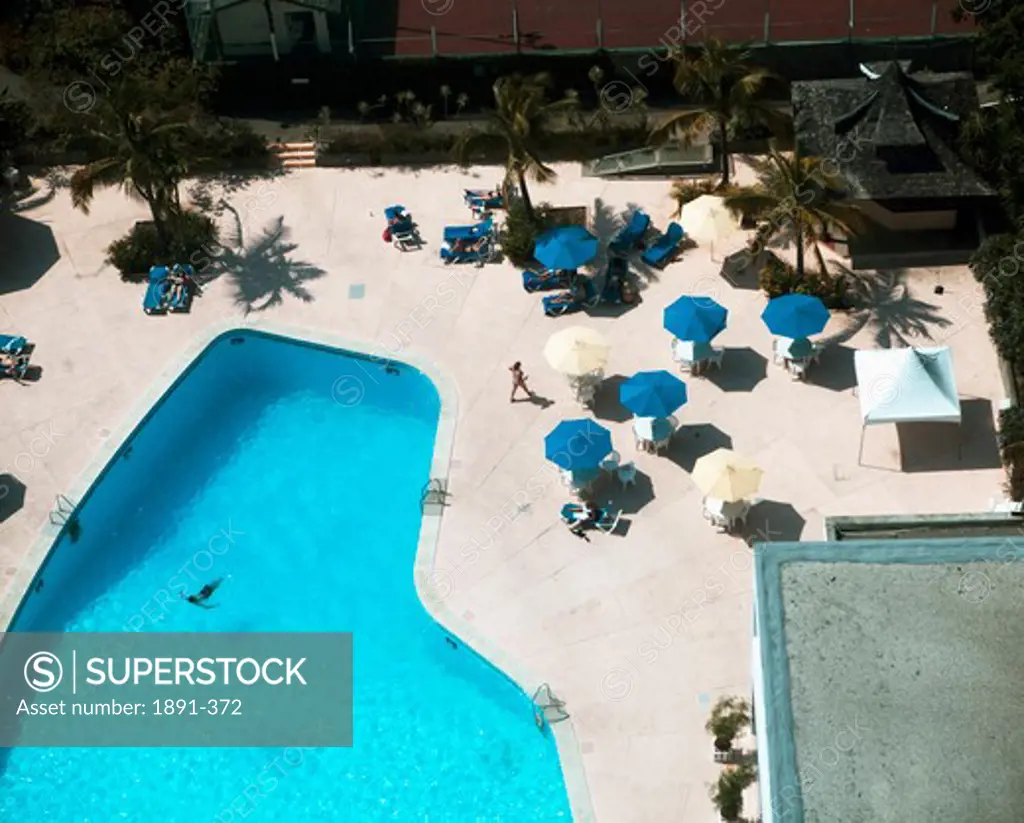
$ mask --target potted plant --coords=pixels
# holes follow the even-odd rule
[[[706,723],[706,729],[714,738],[715,762],[729,762],[734,758],[733,743],[736,738],[751,723],[751,707],[747,700],[737,697],[722,697],[715,704]]]
[[[710,794],[712,801],[719,812],[722,821],[726,823],[735,823],[740,820],[743,809],[743,793],[756,779],[756,772],[752,764],[744,763],[734,767],[728,768],[722,772],[717,782],[712,787]]]

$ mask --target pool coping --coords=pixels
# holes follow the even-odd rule
[[[393,357],[383,358],[364,342],[320,329],[279,323],[248,315],[223,320],[206,326],[145,389],[122,422],[112,429],[105,442],[65,494],[77,506],[124,444],[202,352],[217,339],[233,331],[255,331],[361,355],[380,362],[404,363],[417,369],[432,381],[440,398],[440,410],[429,478],[448,482],[458,416],[458,388],[433,361],[412,352],[400,351]],[[436,568],[436,559],[441,537],[444,503],[434,513],[424,508],[413,571],[415,590],[425,610],[441,628],[453,634],[529,696],[548,683],[476,631],[470,622],[445,604],[452,590],[446,583],[446,573]],[[578,738],[570,715],[566,721],[546,724],[554,738],[571,811],[573,823],[595,823],[596,819],[586,777]],[[0,601],[0,632],[6,631],[65,525],[51,522],[44,525]]]

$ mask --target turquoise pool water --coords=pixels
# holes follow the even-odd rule
[[[238,823],[414,821],[418,823],[531,823],[572,819],[554,742],[536,729],[529,697],[460,642],[454,649],[415,595],[412,571],[421,519],[420,498],[429,475],[440,404],[432,383],[416,370],[399,365],[396,373],[355,357],[253,333],[239,333],[214,342],[123,448],[79,508],[77,540],[63,535],[39,577],[43,585],[25,601],[12,628],[23,631],[352,631],[355,653],[353,749],[20,749],[8,751],[0,765],[0,820],[57,823]],[[188,605],[177,594],[219,577],[227,578],[208,611]]]

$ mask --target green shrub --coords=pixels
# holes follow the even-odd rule
[[[714,705],[707,721],[705,728],[714,739],[715,746],[719,751],[726,752],[731,750],[736,737],[751,723],[751,707],[747,700],[737,697],[722,697]]]
[[[798,275],[795,268],[779,258],[772,252],[765,250],[763,254],[764,261],[758,273],[759,285],[769,299],[790,293],[804,294],[819,297],[829,309],[840,309],[848,307],[847,297],[849,285],[845,276],[841,274],[835,275],[828,272],[812,271],[805,270],[803,276]]]
[[[535,206],[536,221],[531,221],[522,198],[515,198],[509,204],[505,222],[500,234],[502,253],[515,265],[522,268],[532,268],[536,263],[533,254],[536,237],[553,226],[550,214],[551,205],[546,203]]]
[[[705,178],[692,180],[684,179],[678,179],[673,181],[669,197],[674,200],[677,206],[676,213],[677,218],[681,213],[683,206],[701,196],[711,194],[721,194],[720,187],[720,181],[716,179]]]
[[[216,253],[218,233],[213,220],[200,212],[185,211],[172,231],[173,236],[167,246],[161,242],[154,223],[149,221],[136,223],[127,235],[111,243],[107,250],[107,262],[119,271],[123,280],[137,282],[144,280],[153,265],[180,263],[190,263],[199,273]]]
[[[741,763],[735,767],[723,770],[711,791],[711,798],[724,821],[740,821],[743,809],[743,793],[756,779],[756,771],[751,763]]]
[[[999,430],[998,439],[1003,462],[1007,473],[1006,491],[1012,501],[1024,501],[1024,407],[1013,406],[1001,411],[999,417]]]
[[[200,132],[194,155],[203,159],[201,165],[217,170],[228,168],[261,168],[269,165],[271,157],[270,150],[264,137],[256,133],[249,124],[243,121],[223,120],[211,125]]]

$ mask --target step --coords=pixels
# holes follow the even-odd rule
[[[316,155],[316,151],[291,151],[287,152],[278,152],[274,155],[283,160],[288,159],[302,159],[311,158],[315,159]]]
[[[311,141],[307,141],[303,142],[297,142],[275,143],[270,145],[270,149],[274,152],[284,150],[284,151],[297,150],[315,150],[316,144]]]
[[[285,168],[309,168],[316,167],[317,164],[315,158],[307,158],[305,159],[287,159],[282,161],[282,166]]]

